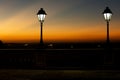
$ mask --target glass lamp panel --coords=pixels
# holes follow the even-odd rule
[[[112,14],[110,13],[106,13],[105,12],[104,17],[106,21],[110,21],[110,20],[112,16]]]
[[[45,14],[39,14],[38,17],[39,21],[43,22],[45,18]]]

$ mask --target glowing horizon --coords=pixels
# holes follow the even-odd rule
[[[1,40],[5,43],[10,43],[8,42],[17,43],[15,42],[20,43],[29,42],[27,43],[34,42],[39,42],[40,38],[40,24],[37,17],[37,13],[40,8],[44,8],[44,9],[48,15],[46,16],[45,21],[43,27],[43,36],[44,42],[87,42],[92,41],[90,42],[98,41],[98,42],[107,40],[106,39],[106,23],[103,17],[103,15],[102,13],[106,6],[107,1],[91,0],[92,1],[84,0],[79,1],[77,0],[73,2],[73,0],[65,0],[67,1],[61,0],[59,1],[53,0],[50,2],[46,0],[42,1],[44,0],[27,1],[21,0],[22,1],[16,0],[17,1],[12,0],[11,2],[4,1],[0,1],[1,16],[0,21],[0,40]],[[119,19],[120,19],[119,16],[120,11],[119,10],[118,12],[116,7],[119,6],[118,2],[116,1],[109,1],[109,6],[115,15],[112,16],[112,20],[110,22],[110,40],[113,41],[120,41],[120,29],[119,24],[120,26]],[[92,5],[92,3],[96,3],[96,5]]]

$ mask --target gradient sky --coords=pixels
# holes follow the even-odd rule
[[[40,24],[36,15],[39,9],[43,7],[47,14],[47,15],[45,19],[43,31],[43,37],[45,42],[56,42],[60,41],[69,42],[75,42],[94,41],[105,41],[106,39],[106,23],[103,17],[103,15],[102,13],[106,7],[107,6],[111,9],[114,14],[113,13],[112,19],[110,22],[110,37],[111,41],[120,40],[120,14],[120,0],[9,0],[11,1],[5,0],[0,0],[0,40],[1,40],[6,43],[9,42],[39,42],[40,36]]]

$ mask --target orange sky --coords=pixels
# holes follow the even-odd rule
[[[103,17],[102,12],[105,8],[105,6],[99,6],[100,8],[99,10],[97,9],[94,10],[94,12],[90,11],[88,7],[85,7],[87,9],[81,8],[82,9],[77,8],[73,10],[75,11],[70,12],[68,11],[72,10],[73,6],[79,7],[78,5],[82,3],[82,0],[79,4],[78,2],[74,3],[66,4],[62,2],[59,4],[54,4],[58,2],[53,2],[49,3],[46,1],[44,1],[40,3],[38,3],[39,1],[37,2],[31,3],[31,4],[17,10],[17,8],[22,7],[20,6],[12,6],[13,4],[17,4],[17,2],[12,2],[5,6],[6,3],[5,3],[0,6],[4,6],[4,10],[2,7],[1,9],[1,13],[2,17],[0,19],[0,40],[1,40],[6,43],[13,42],[11,43],[18,42],[23,42],[21,43],[28,42],[39,42],[40,38],[40,24],[37,18],[37,16],[36,14],[41,7],[45,7],[44,8],[48,15],[46,17],[43,27],[43,36],[44,42],[56,42],[60,41],[65,42],[75,42],[94,41],[98,41],[98,42],[107,40],[106,39],[106,23]],[[120,40],[120,29],[119,24],[120,26],[119,19],[118,17],[117,19],[117,15],[113,15],[112,19],[110,22],[110,37],[111,41],[118,40]],[[10,14],[6,11],[12,9],[10,10],[14,9],[10,13]],[[110,8],[114,11],[116,10],[114,8]],[[63,6],[59,6],[62,4],[63,4]]]

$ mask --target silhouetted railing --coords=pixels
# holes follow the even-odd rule
[[[37,69],[47,69],[54,68],[52,69],[59,68],[64,68],[62,69],[69,68],[67,69],[72,68],[74,69],[75,68],[81,69],[80,68],[90,69],[88,68],[93,69],[98,68],[104,64],[104,55],[103,50],[82,50],[76,49],[74,50],[68,49],[69,50],[65,49],[67,50],[61,49],[55,49],[57,50],[51,49],[45,49],[41,50],[0,50],[0,67],[3,68],[25,68],[32,69],[30,68]]]

